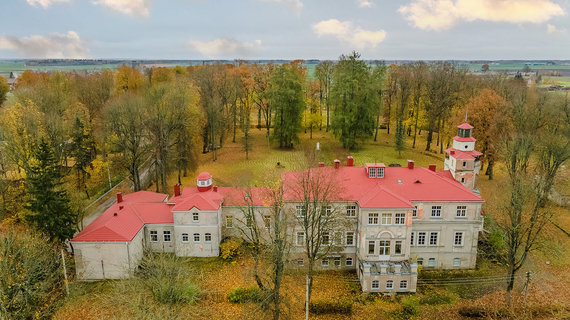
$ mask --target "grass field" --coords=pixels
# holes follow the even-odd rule
[[[180,263],[189,276],[202,289],[202,297],[195,305],[183,304],[161,304],[155,301],[149,289],[137,279],[91,283],[71,282],[72,293],[53,319],[265,319],[268,315],[255,303],[233,304],[226,299],[230,289],[240,286],[254,286],[250,258],[245,252],[235,262],[227,263],[218,258],[181,258]],[[538,251],[533,254],[521,272],[534,271],[527,305],[522,305],[522,281],[518,282],[515,291],[513,309],[507,309],[504,304],[504,283],[484,282],[467,285],[439,286],[419,286],[417,296],[420,303],[417,319],[458,319],[460,311],[475,309],[487,310],[486,318],[539,319],[568,318],[570,295],[570,238],[552,225],[548,225]],[[219,186],[242,185],[264,185],[276,180],[283,171],[304,168],[309,157],[330,164],[337,157],[344,165],[347,154],[353,155],[357,166],[367,162],[377,162],[405,164],[408,158],[415,160],[417,166],[426,166],[433,163],[442,170],[443,156],[438,153],[419,151],[425,148],[424,136],[420,136],[416,150],[410,149],[411,139],[407,138],[407,148],[400,157],[393,147],[393,135],[387,135],[383,129],[377,142],[369,141],[358,150],[350,152],[344,149],[331,133],[315,131],[311,140],[308,133],[301,135],[301,140],[293,150],[278,150],[267,142],[263,130],[251,129],[254,148],[248,161],[240,144],[227,141],[218,154],[218,161],[212,162],[212,153],[201,154],[199,169],[182,180],[183,186],[194,187],[197,172],[208,171],[213,175],[214,183]],[[401,300],[407,296],[385,297],[361,295],[354,273],[335,271],[321,272],[316,278],[313,299],[350,299],[356,301],[351,315],[311,315],[310,319],[386,319],[394,316],[394,312],[401,309]],[[303,319],[304,275],[296,270],[288,270],[283,287],[285,312],[290,319]],[[504,202],[506,178],[503,167],[500,163],[496,168],[495,181],[489,181],[483,174],[479,186],[485,202],[485,214],[491,214]],[[496,276],[505,274],[503,267],[480,259],[477,270],[470,271],[437,273],[422,271],[420,279],[439,277],[454,278]],[[567,209],[552,205],[552,210],[556,210],[556,223],[570,230],[570,215]],[[315,142],[320,142],[321,150],[315,151]],[[277,161],[284,168],[276,169]],[[173,185],[177,181],[173,176],[170,181]]]

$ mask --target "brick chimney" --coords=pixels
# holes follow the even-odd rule
[[[319,162],[318,165],[320,167],[324,167],[325,165],[325,163],[323,162]]]
[[[180,184],[175,184],[174,187],[174,196],[176,197],[181,195],[180,190]]]
[[[414,160],[408,160],[408,168],[410,169],[414,169]]]
[[[453,155],[455,154],[455,150],[450,150],[450,154]]]
[[[119,203],[123,202],[123,196],[121,192],[120,192],[116,194],[117,199],[117,203]]]
[[[218,192],[218,186],[214,186],[213,189],[214,192]]]
[[[340,160],[336,159],[334,161],[334,168],[337,169],[340,167]]]
[[[348,156],[347,159],[347,165],[348,167],[352,167],[354,164],[354,158],[352,156]]]
[[[429,166],[429,170],[435,172],[436,170],[436,165],[434,164],[430,164]]]

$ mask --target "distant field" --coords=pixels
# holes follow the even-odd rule
[[[514,71],[521,70],[525,67],[526,63],[489,63],[489,70],[503,70]],[[529,64],[530,70],[570,70],[570,65],[561,65]],[[462,64],[462,65],[473,71],[481,70],[482,64]]]
[[[86,70],[117,69],[121,64],[111,64],[89,65],[81,65],[59,66],[26,66],[24,62],[14,61],[0,61],[0,75],[4,76],[8,76],[10,72],[21,73],[26,70],[43,71],[63,71]]]

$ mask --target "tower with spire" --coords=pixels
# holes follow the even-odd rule
[[[483,154],[480,152],[475,150],[475,145],[476,139],[472,135],[473,126],[466,122],[458,126],[457,134],[453,139],[453,146],[445,151],[444,169],[449,170],[454,179],[461,183],[466,187],[472,190],[476,190],[478,177],[481,166],[480,158]]]

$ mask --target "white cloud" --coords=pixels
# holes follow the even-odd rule
[[[103,6],[123,14],[135,16],[145,17],[149,16],[150,12],[150,0],[94,0],[93,2],[94,4]]]
[[[555,26],[551,24],[547,24],[547,32],[550,33],[555,33],[559,30],[557,30],[556,26]]]
[[[268,2],[273,2],[283,4],[284,6],[298,15],[300,14],[303,8],[303,2],[300,0],[259,0],[257,1]]]
[[[383,30],[373,31],[366,30],[359,27],[355,27],[351,21],[340,21],[336,19],[330,19],[328,20],[324,20],[313,25],[313,30],[318,36],[329,35],[335,36],[338,39],[350,45],[352,48],[361,50],[367,47],[375,47],[385,39],[387,33]]]
[[[71,0],[27,0],[27,3],[30,5],[34,6],[39,5],[43,7],[44,8],[46,8],[55,3],[62,2],[68,2]]]
[[[27,58],[65,58],[74,59],[85,58],[89,56],[89,52],[79,35],[74,31],[69,31],[65,34],[57,33],[51,33],[46,36],[35,35],[33,36],[20,38],[9,36],[0,37],[0,49],[8,50],[16,52],[20,57]]]
[[[363,8],[370,8],[374,6],[374,3],[370,1],[366,0],[357,0],[358,7]]]
[[[252,42],[243,42],[230,38],[219,38],[212,41],[205,41],[191,40],[189,42],[193,49],[199,52],[204,56],[210,58],[243,58],[248,57],[255,53],[260,48],[262,43],[261,40],[256,40]]]
[[[497,22],[520,23],[542,23],[556,16],[561,16],[565,14],[564,10],[557,4],[549,0],[413,0],[410,4],[401,6],[398,11],[402,14],[418,28],[432,30],[447,30],[461,21],[467,21],[469,22],[477,20]]]

